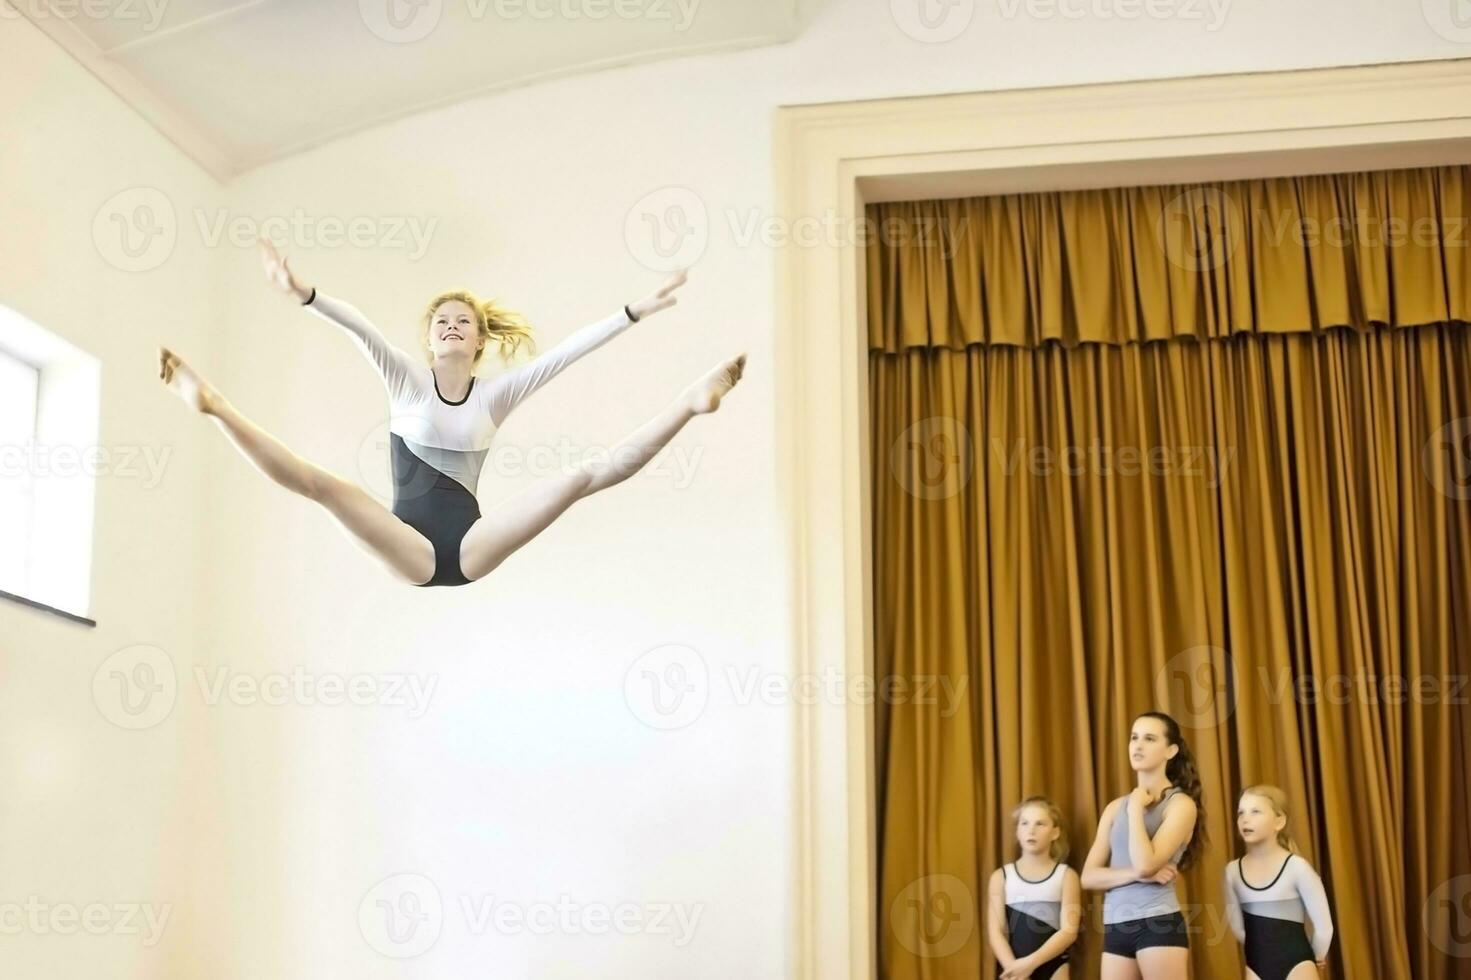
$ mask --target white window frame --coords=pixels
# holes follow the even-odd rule
[[[0,447],[0,480],[20,466],[30,484],[28,526],[21,581],[0,583],[1,596],[90,625],[91,580],[97,468],[88,462],[97,459],[100,399],[100,364],[96,359],[12,309],[0,305],[0,354],[37,369],[37,388],[31,439],[29,445]]]

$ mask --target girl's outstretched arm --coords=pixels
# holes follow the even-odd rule
[[[415,364],[407,354],[387,341],[380,332],[357,308],[346,302],[324,295],[297,279],[289,266],[289,260],[283,257],[269,240],[262,236],[260,243],[263,266],[268,280],[281,291],[327,321],[335,324],[347,332],[375,367],[391,395],[397,396],[412,387],[411,378]]]
[[[491,382],[487,393],[488,409],[495,424],[500,426],[515,407],[581,357],[601,346],[636,322],[675,304],[678,300],[673,294],[687,279],[686,273],[682,271],[673,275],[655,292],[607,317],[579,329],[560,342],[531,361],[497,377]]]

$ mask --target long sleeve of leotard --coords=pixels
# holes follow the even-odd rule
[[[1235,866],[1235,862],[1227,864],[1224,879],[1227,918],[1230,929],[1240,943],[1245,943],[1245,929],[1243,911],[1241,907],[1235,884],[1231,879]]]
[[[605,318],[580,328],[563,340],[529,362],[494,378],[487,387],[487,407],[495,424],[499,426],[516,406],[582,356],[598,348],[631,325],[632,321],[624,309]]]
[[[1305,860],[1298,861],[1297,886],[1308,917],[1312,924],[1312,942],[1315,958],[1320,961],[1326,959],[1334,933],[1334,927],[1327,897],[1321,878]]]
[[[391,395],[397,397],[412,388],[412,360],[404,351],[390,343],[362,312],[352,305],[314,290],[313,295],[306,305],[307,309],[346,331],[375,367]]]

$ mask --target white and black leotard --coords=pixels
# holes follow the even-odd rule
[[[1023,877],[1014,863],[1002,866],[1008,943],[1017,958],[1031,955],[1041,949],[1061,928],[1062,906],[1067,867],[1059,860],[1049,875],[1039,880],[1030,880]],[[1045,980],[1060,970],[1069,960],[1069,951],[1065,951],[1034,970],[1032,977]]]
[[[1226,869],[1228,918],[1234,933],[1243,944],[1247,966],[1262,980],[1284,980],[1299,965],[1325,959],[1331,944],[1334,929],[1325,890],[1320,878],[1307,860],[1294,853],[1285,859],[1275,878],[1259,888],[1245,881],[1240,859],[1231,863]],[[1314,932],[1310,942],[1305,926],[1309,920]]]
[[[605,343],[635,322],[628,307],[579,329],[531,361],[492,378],[471,378],[465,397],[453,402],[442,397],[430,366],[388,342],[358,308],[314,290],[304,306],[345,330],[375,367],[388,392],[391,406],[390,439],[391,468],[394,488],[393,514],[425,536],[433,544],[436,566],[433,578],[423,585],[467,585],[460,563],[460,542],[480,515],[475,491],[495,433],[515,407],[576,360]]]

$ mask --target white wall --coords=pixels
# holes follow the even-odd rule
[[[188,416],[156,380],[156,347],[165,341],[207,358],[218,334],[214,257],[193,242],[133,239],[146,270],[133,271],[112,215],[130,218],[142,202],[182,210],[221,200],[224,191],[33,27],[6,16],[0,24],[0,302],[100,360],[103,405],[95,459],[104,471],[97,484],[91,612],[96,629],[0,600],[0,954],[0,974],[9,977],[155,978],[181,975],[192,916],[188,860],[199,834],[186,823],[187,771],[197,763],[199,744],[183,735],[195,723],[189,705],[179,704],[149,727],[132,731],[113,722],[151,719],[120,714],[113,670],[129,675],[128,650],[146,644],[155,663],[188,672],[200,637],[201,580],[210,572],[205,547],[207,478],[202,454],[214,438],[203,421]],[[121,905],[152,908],[165,921],[159,938]],[[92,905],[101,933],[89,936],[79,916]],[[162,196],[141,196],[140,187],[162,188]],[[155,715],[168,705],[162,695],[151,702]],[[56,471],[37,458],[38,477]],[[93,681],[101,669],[101,688],[94,698]]]
[[[110,634],[69,659],[51,652],[63,627],[26,621],[16,642],[6,630],[7,754],[35,735],[73,747],[67,764],[101,783],[48,796],[44,823],[8,803],[2,811],[7,841],[107,822],[95,793],[125,795],[131,834],[186,823],[171,846],[75,865],[60,844],[26,856],[19,871],[85,867],[89,875],[165,875],[168,854],[188,854],[192,916],[179,974],[245,978],[507,976],[778,977],[792,957],[792,706],[747,699],[742,683],[790,673],[782,523],[773,464],[772,251],[740,232],[771,215],[771,111],[784,104],[1136,78],[1467,56],[1468,50],[1432,32],[1415,2],[1236,0],[1215,30],[1207,20],[1006,17],[1011,2],[979,5],[966,31],[948,43],[921,43],[900,30],[887,0],[833,0],[793,45],[602,72],[476,100],[354,136],[251,174],[228,187],[228,214],[243,225],[301,210],[307,230],[285,232],[301,276],[361,306],[401,345],[412,348],[417,307],[438,288],[467,284],[528,313],[548,342],[657,284],[647,239],[624,231],[639,201],[699,203],[688,213],[709,238],[680,304],[569,370],[508,423],[502,445],[607,445],[653,412],[690,378],[729,352],[750,352],[746,381],[717,416],[692,423],[665,458],[695,463],[691,480],[650,473],[580,506],[486,581],[461,589],[414,590],[391,582],[312,506],[266,484],[207,429],[154,398],[145,378],[122,390],[124,366],[161,336],[179,337],[240,408],[310,459],[381,488],[386,404],[368,367],[340,335],[267,291],[248,248],[209,244],[192,214],[180,218],[179,251],[161,271],[137,278],[75,265],[87,245],[85,213],[56,225],[59,209],[91,209],[43,183],[58,145],[94,147],[69,187],[154,182],[184,202],[209,196],[165,150],[100,153],[64,92],[89,89],[64,65],[65,85],[31,94],[49,137],[23,144],[37,196],[22,227],[44,238],[21,297],[37,318],[128,315],[92,341],[120,398],[107,406],[117,433],[167,434],[183,448],[166,488],[149,495],[113,491],[100,506],[99,614]],[[100,654],[149,637],[178,654],[188,759],[164,761],[165,728],[132,738],[94,736],[86,689]],[[438,685],[422,718],[398,706],[254,705],[243,695],[210,708],[185,662],[220,676],[408,675]],[[689,943],[675,925],[631,935],[475,929],[459,902],[556,903],[562,895],[576,907],[634,905],[646,916],[667,905],[700,916]],[[671,643],[694,648],[709,668],[708,707],[689,726],[658,732],[640,719],[640,655]],[[432,880],[445,905],[437,944],[401,963],[372,948],[377,881],[406,872]],[[317,244],[324,221],[368,218],[369,245]],[[217,476],[205,515],[187,489],[201,443]],[[383,239],[401,218],[433,229],[424,253]],[[531,479],[487,470],[481,496],[489,507]],[[201,617],[193,620],[181,555],[199,572]],[[37,764],[18,757],[0,769],[20,786]],[[0,850],[0,883],[15,880],[14,855]],[[206,307],[206,254],[220,284]],[[57,56],[23,41],[27,58],[45,63]],[[7,259],[26,253],[6,234]]]

